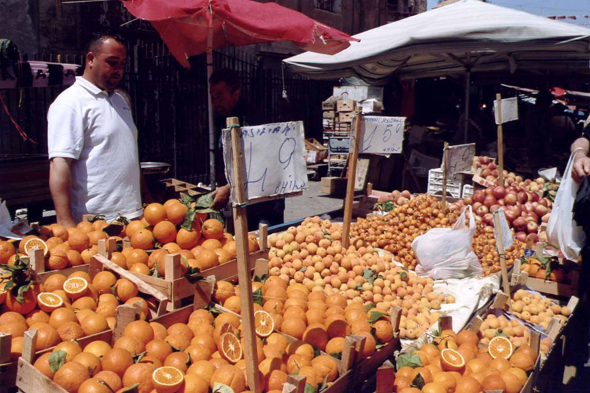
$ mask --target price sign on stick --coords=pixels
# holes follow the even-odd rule
[[[308,185],[305,157],[306,153],[305,149],[303,121],[294,122],[278,123],[241,128],[241,138],[243,150],[245,177],[245,192],[246,200],[253,203],[268,199],[299,195]],[[232,159],[231,134],[230,129],[224,129],[222,137],[226,176],[233,189],[235,179],[231,163]],[[236,202],[234,194],[231,193],[232,202]]]
[[[457,173],[462,172],[466,172],[470,170],[472,166],[475,153],[475,143],[471,144],[465,144],[461,145],[449,146],[447,151],[448,169],[445,171],[447,176],[451,176]]]
[[[398,154],[402,153],[402,147],[404,135],[405,117],[391,117],[369,116],[364,116],[361,122],[360,131],[361,131],[358,143],[358,154]],[[353,136],[355,126],[353,124]],[[353,139],[350,143],[354,143]]]
[[[518,105],[517,96],[512,98],[502,99],[494,101],[495,121],[497,125],[505,123],[516,120],[518,120]]]

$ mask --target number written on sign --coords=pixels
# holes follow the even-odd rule
[[[287,122],[242,128],[240,133],[243,148],[244,186],[247,200],[252,200],[264,197],[276,197],[287,196],[291,193],[296,193],[307,188],[307,176],[305,160],[305,150],[303,122]],[[229,183],[234,187],[231,145],[231,132],[228,128],[223,133],[224,162]],[[234,196],[232,192],[232,201]]]
[[[405,117],[392,117],[366,116],[362,118],[361,127],[361,134],[358,149],[359,153],[364,154],[383,154],[402,153],[402,148],[404,135],[405,121]]]

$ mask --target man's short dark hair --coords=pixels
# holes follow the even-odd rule
[[[127,48],[127,43],[125,39],[120,35],[115,33],[109,32],[102,32],[94,35],[89,43],[88,48],[88,52],[93,52],[91,53],[97,54],[101,52],[102,46],[106,40],[111,39],[115,40]]]
[[[241,79],[239,75],[234,71],[230,69],[225,68],[221,69],[215,70],[209,80],[210,84],[213,85],[218,83],[225,82],[230,89],[232,93],[237,90],[241,90],[242,86]]]

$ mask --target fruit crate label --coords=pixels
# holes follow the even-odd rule
[[[245,189],[247,201],[255,203],[257,199],[266,198],[282,198],[295,193],[299,193],[308,187],[304,130],[303,121],[277,123],[241,128],[241,138],[243,146]],[[225,170],[228,181],[233,188],[234,180],[232,163],[231,130],[226,128],[223,132],[223,146]],[[231,196],[232,202],[236,203],[233,192]]]
[[[448,163],[447,178],[455,174],[462,172],[468,172],[471,168],[473,164],[473,160],[475,155],[475,142],[470,144],[466,144],[450,146],[449,145],[447,153],[448,157]],[[445,166],[444,163],[444,154],[443,157],[443,170]]]
[[[358,142],[358,150],[360,154],[401,154],[404,136],[405,121],[406,117],[392,117],[370,116],[363,116],[361,123],[361,128],[360,139]],[[354,143],[354,139],[351,139],[351,144]],[[354,130],[354,120],[353,122],[353,132]]]
[[[506,217],[503,210],[496,210],[493,214],[497,216],[498,220],[494,222],[500,225],[494,225],[494,232],[496,240],[496,244],[498,249],[498,253],[501,254],[499,247],[499,240],[501,235],[503,243],[504,250],[505,250],[511,247],[513,243],[513,238],[512,233],[508,225]],[[497,232],[500,230],[500,233]]]

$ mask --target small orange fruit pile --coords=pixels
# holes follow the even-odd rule
[[[565,306],[562,307],[548,298],[543,297],[539,294],[532,294],[522,289],[520,289],[513,294],[512,310],[516,316],[526,321],[547,329],[552,318],[557,318],[561,324],[564,324],[572,312],[569,307]]]
[[[403,367],[397,370],[395,384],[396,392],[437,392],[474,393],[491,390],[502,390],[506,393],[519,393],[528,378],[527,372],[532,370],[534,363],[537,359],[537,355],[527,344],[523,344],[513,353],[514,348],[509,340],[503,336],[498,336],[491,340],[486,347],[481,346],[481,341],[477,334],[470,331],[463,331],[457,334],[451,330],[445,330],[431,343],[425,344],[418,350],[407,355],[418,355],[420,360],[419,364]],[[416,384],[418,375],[422,377],[423,385],[421,390],[411,386]]]

